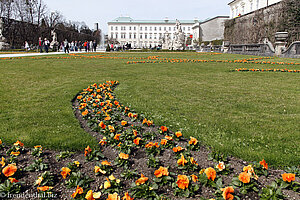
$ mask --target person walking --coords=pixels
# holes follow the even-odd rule
[[[48,41],[46,37],[44,40],[44,48],[46,53],[48,53],[49,49],[50,41],[49,43],[49,39]]]
[[[43,53],[43,42],[41,37],[39,37],[38,46],[38,47],[40,51],[40,53]]]
[[[25,49],[27,53],[30,49],[29,45],[27,41],[25,41]]]
[[[94,52],[96,52],[97,44],[96,40],[94,40],[93,45]]]
[[[69,44],[67,40],[68,39],[65,39],[64,44],[64,51],[65,53],[69,53]]]
[[[88,50],[88,42],[86,40],[84,43],[85,52],[89,51]]]

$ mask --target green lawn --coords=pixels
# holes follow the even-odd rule
[[[82,89],[93,83],[101,83],[107,80],[117,80],[121,82],[116,91],[117,96],[123,104],[129,105],[137,111],[146,113],[156,124],[166,125],[175,131],[180,129],[185,136],[195,136],[208,146],[212,146],[216,149],[247,160],[259,160],[263,158],[273,166],[290,165],[300,165],[300,73],[244,72],[230,72],[231,69],[243,67],[248,68],[277,68],[300,69],[300,65],[271,65],[231,63],[184,63],[126,64],[127,59],[38,59],[24,58],[16,60],[0,60],[0,137],[4,142],[11,143],[18,139],[30,146],[40,144],[48,148],[57,149],[78,149],[82,150],[85,146],[98,144],[91,136],[83,131],[74,116],[70,100]],[[230,60],[250,58],[254,56],[230,55],[226,54],[218,55],[209,55],[194,53],[112,53],[106,55],[120,57],[137,57],[160,56],[166,58],[176,58]],[[284,59],[274,58],[269,61],[300,62],[299,59]]]

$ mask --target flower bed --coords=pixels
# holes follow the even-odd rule
[[[59,199],[121,199],[125,200],[134,199],[253,199],[281,199],[285,196],[289,199],[299,199],[299,181],[299,168],[288,168],[284,170],[270,170],[266,161],[247,163],[243,161],[203,147],[197,139],[193,137],[186,139],[181,132],[171,130],[165,126],[159,126],[145,116],[120,103],[114,95],[113,90],[119,83],[115,81],[109,81],[102,84],[94,84],[85,89],[76,96],[73,103],[75,114],[84,129],[99,141],[99,145],[95,147],[87,146],[83,152],[58,152],[45,150],[40,146],[36,146],[32,149],[24,148],[24,144],[18,141],[11,146],[4,145],[1,140],[1,158],[0,193],[7,195],[25,192],[32,193],[37,192],[41,195],[51,195]]]
[[[296,73],[300,73],[300,70],[296,70],[284,69],[259,69],[251,68],[253,69],[243,68],[239,68],[231,71],[246,72],[285,72]]]

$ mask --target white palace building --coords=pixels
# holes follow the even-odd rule
[[[108,23],[108,38],[111,40],[116,40],[122,45],[129,43],[135,48],[149,47],[150,45],[153,47],[159,45],[160,40],[166,32],[170,33],[171,37],[172,37],[175,31],[175,26],[176,20],[171,20],[167,19],[161,20],[134,20],[129,17],[119,17],[114,20],[109,22]],[[182,27],[183,31],[188,35],[192,34],[192,26],[199,20],[180,20]]]
[[[175,26],[176,20],[170,20],[167,18],[163,20],[135,20],[129,17],[119,17],[109,22],[108,23],[108,39],[111,41],[118,41],[119,44],[123,45],[127,43],[131,45],[133,48],[137,48],[150,47],[158,46],[162,38],[166,32],[169,33],[171,38],[173,38],[175,31]],[[189,20],[178,20],[181,24],[182,30],[185,33],[186,37],[193,37],[192,41],[197,40],[201,36],[202,41],[208,41],[217,40],[223,39],[224,27],[224,21],[230,17],[227,16],[220,16],[202,21],[197,20],[199,19]]]
[[[254,11],[268,6],[279,2],[283,0],[233,0],[228,4],[230,7],[230,14],[231,18],[234,18]]]

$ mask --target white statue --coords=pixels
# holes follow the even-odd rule
[[[51,34],[52,38],[52,42],[50,44],[50,48],[53,49],[53,46],[58,44],[57,39],[57,35],[54,29],[53,31],[52,29]]]
[[[162,47],[163,49],[184,50],[185,46],[185,35],[183,31],[182,32],[181,24],[177,19],[176,21],[175,28],[176,30],[174,34],[174,36],[172,40],[170,38],[170,33],[166,32],[162,41]]]

